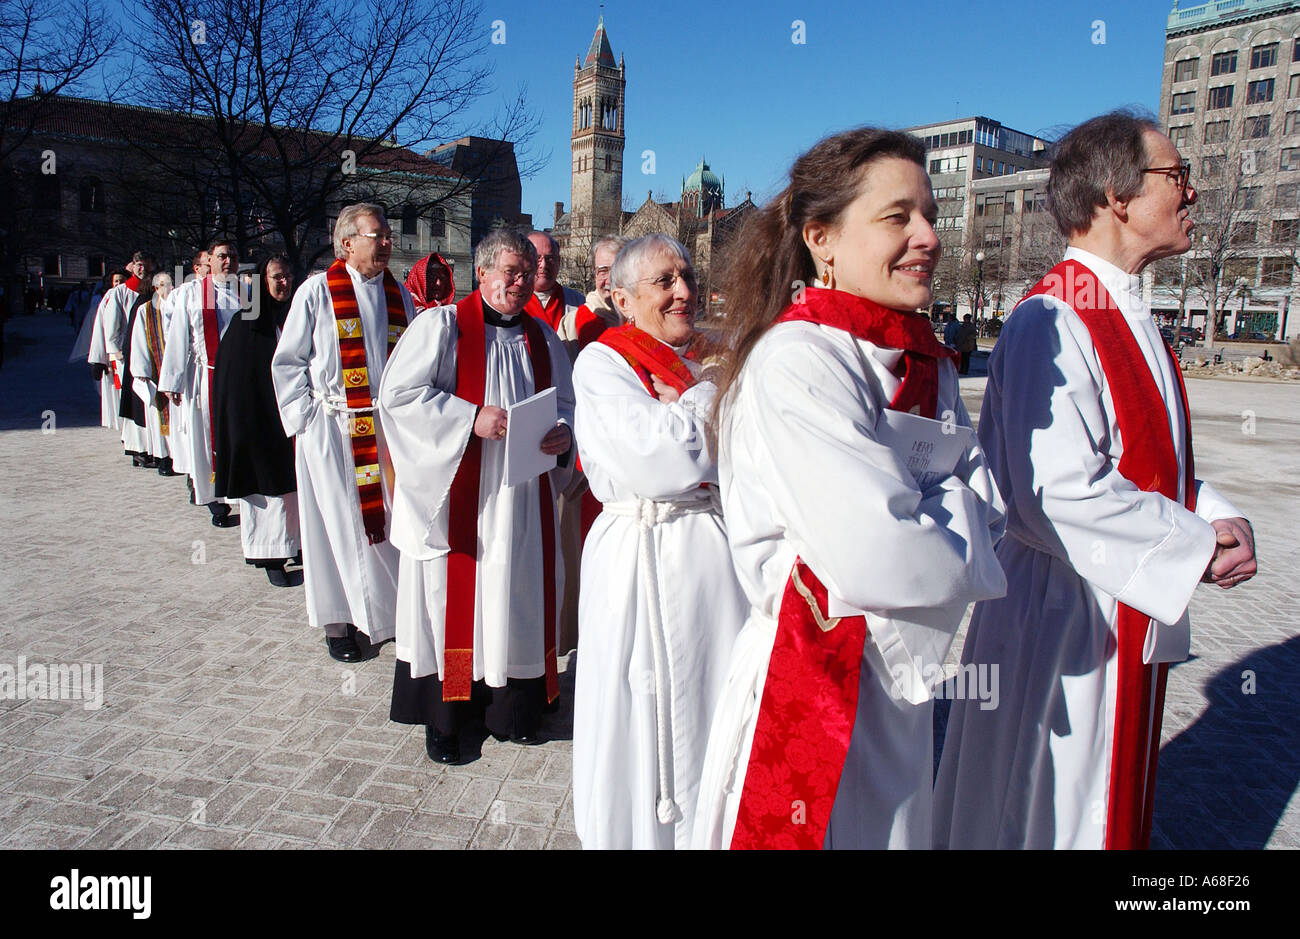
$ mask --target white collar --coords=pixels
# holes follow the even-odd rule
[[[1150,311],[1143,299],[1141,276],[1137,274],[1130,274],[1108,261],[1090,252],[1074,246],[1069,246],[1064,255],[1064,259],[1077,261],[1090,269],[1112,297],[1122,313],[1128,318],[1135,319],[1150,318]]]
[[[354,281],[357,281],[365,285],[370,285],[382,280],[386,269],[380,271],[380,273],[371,278],[367,278],[345,261],[345,267],[348,272]]]

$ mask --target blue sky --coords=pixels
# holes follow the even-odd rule
[[[1157,111],[1168,0],[1061,2],[1014,0],[957,3],[932,0],[856,3],[834,0],[758,0],[716,3],[612,0],[604,5],[605,25],[615,53],[627,59],[625,190],[639,204],[649,189],[675,200],[682,180],[705,154],[714,171],[725,175],[729,206],[751,189],[757,202],[777,191],[793,158],[827,133],[866,123],[903,127],[979,113],[1029,133],[1042,133],[1118,106],[1136,105]],[[484,2],[484,31],[497,19],[506,23],[506,44],[487,46],[495,70],[496,102],[523,83],[540,129],[531,149],[535,156],[550,156],[543,169],[524,183],[524,208],[541,228],[551,225],[555,200],[569,204],[569,140],[574,58],[587,52],[601,9],[599,3]],[[655,150],[656,175],[642,175],[640,153]],[[794,20],[804,21],[806,44],[792,43]],[[1095,20],[1104,21],[1104,44],[1094,43]]]

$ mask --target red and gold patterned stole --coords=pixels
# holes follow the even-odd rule
[[[364,528],[370,544],[385,542],[386,513],[383,500],[382,477],[377,444],[372,386],[368,372],[364,333],[355,291],[344,260],[336,260],[326,271],[326,280],[334,313],[346,404],[353,411],[348,416],[356,485]],[[385,362],[408,324],[400,288],[390,271],[385,269],[383,279],[387,316],[388,339]]]
[[[479,541],[480,482],[483,439],[472,433],[452,483],[449,496],[449,546],[442,683],[444,701],[466,701],[472,696],[475,610]],[[481,292],[476,290],[457,304],[456,396],[479,406],[485,405],[486,363],[486,338]],[[542,544],[546,695],[549,702],[558,698],[558,672],[556,648],[556,536],[553,499],[548,473],[538,477]],[[551,360],[544,333],[537,321],[524,312],[521,319],[533,374],[534,394],[551,386]]]
[[[165,349],[165,341],[159,297],[156,293],[147,304],[145,315],[145,337],[155,379],[159,376]],[[169,403],[165,395],[156,395],[153,404],[158,410],[161,436],[169,436]]]
[[[558,331],[567,308],[564,288],[557,282],[547,305],[544,309],[535,293],[530,297],[524,309],[525,313],[546,323],[554,330]]]
[[[696,380],[687,367],[671,348],[636,326],[625,325],[603,331],[597,341],[611,347],[626,360],[651,395],[655,396],[651,376],[657,377],[680,394],[696,384]]]
[[[1077,261],[1067,260],[1056,266],[1026,296],[1047,295],[1071,305],[1087,327],[1110,391],[1123,448],[1117,470],[1142,491],[1157,492],[1171,500],[1178,499],[1179,469],[1168,417],[1168,410],[1146,360],[1118,306],[1092,270]],[[1143,662],[1143,647],[1151,618],[1121,602],[1117,618],[1117,681],[1105,845],[1107,849],[1149,849],[1156,774],[1168,664],[1148,665]],[[1190,413],[1180,367],[1165,345],[1179,383],[1180,406],[1183,414],[1185,453],[1183,506],[1194,512],[1196,497]]]
[[[731,845],[733,849],[822,849],[856,718],[862,662],[867,629],[864,615],[827,619],[828,592],[810,568],[798,557],[789,576],[779,610],[777,627]],[[812,288],[805,291],[805,303],[790,305],[776,322],[804,321],[837,328],[882,347],[903,349],[901,384],[888,408],[933,417],[937,410],[939,358],[955,358],[955,354],[936,340],[926,317],[898,312],[841,291]]]

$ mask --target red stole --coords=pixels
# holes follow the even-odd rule
[[[567,308],[565,295],[563,287],[557,282],[547,305],[543,308],[540,301],[535,293],[530,297],[523,312],[545,322],[558,332]]]
[[[1157,492],[1172,500],[1178,499],[1179,469],[1165,404],[1142,352],[1113,299],[1090,268],[1072,259],[1057,265],[1026,296],[1047,295],[1071,305],[1087,327],[1111,393],[1123,449],[1117,468],[1121,474],[1143,491]],[[1121,602],[1117,618],[1117,682],[1105,844],[1106,849],[1149,849],[1156,771],[1168,664],[1153,666],[1143,663],[1143,645],[1151,618]],[[1181,370],[1166,345],[1177,378],[1185,432],[1184,507],[1194,511],[1196,499],[1190,416]]]
[[[670,347],[632,324],[604,330],[600,335],[598,341],[613,348],[627,361],[650,394],[655,397],[651,376],[656,377],[680,394],[696,384],[696,380],[687,367]]]
[[[472,696],[475,608],[479,546],[478,523],[483,438],[472,432],[452,483],[449,496],[449,546],[442,682],[443,701],[467,701]],[[457,381],[455,395],[478,406],[485,404],[486,360],[486,337],[481,292],[476,290],[456,305],[457,331],[456,359]],[[556,648],[556,535],[553,498],[548,473],[538,477],[542,547],[546,694],[549,702],[558,698],[558,672]],[[525,312],[520,316],[533,373],[534,394],[551,386],[551,365],[548,344],[538,322]]]
[[[325,273],[334,314],[347,407],[355,410],[348,416],[356,483],[363,523],[370,545],[385,541],[386,512],[384,506],[371,385],[367,366],[364,333],[356,294],[344,261],[336,260]],[[401,290],[391,272],[385,270],[383,279],[387,312],[388,338],[385,361],[408,324]]]
[[[117,365],[116,360],[110,359],[109,368],[112,374],[114,389],[121,390],[121,376]],[[132,291],[138,293],[141,281],[137,276],[131,275],[127,280],[123,282],[126,287]],[[129,343],[129,337],[127,339]]]
[[[802,560],[797,558],[784,591],[732,841],[731,849],[822,849],[856,718],[863,652],[868,633],[864,615],[831,619],[822,615],[829,601],[826,588]],[[955,358],[955,354],[936,340],[926,317],[898,312],[838,290],[806,289],[803,303],[791,305],[775,322],[805,321],[834,327],[880,346],[903,349],[901,384],[889,408],[933,417],[937,410],[939,358]]]
[[[597,340],[604,331],[611,328],[606,320],[592,310],[585,302],[575,313],[574,329],[579,352],[592,342]]]

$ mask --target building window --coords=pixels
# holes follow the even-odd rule
[[[1246,118],[1243,124],[1243,139],[1256,139],[1265,138],[1269,135],[1270,125],[1270,115],[1265,114]]]
[[[1201,176],[1205,179],[1217,179],[1222,176],[1225,163],[1225,157],[1221,156],[1205,156],[1201,162]]]
[[[1298,38],[1294,41],[1293,50],[1293,61],[1300,61],[1300,38]]]
[[[1277,61],[1278,43],[1273,43],[1252,47],[1251,69],[1272,67],[1276,65]]]
[[[1190,127],[1188,124],[1183,126],[1173,127],[1170,130],[1170,137],[1176,148],[1182,149],[1188,144]]]
[[[1300,148],[1284,148],[1281,152],[1280,170],[1287,171],[1300,169]]]
[[[1275,243],[1288,244],[1294,244],[1300,236],[1300,219],[1282,219],[1273,221],[1272,232],[1272,238]],[[1279,186],[1279,202],[1281,188]]]
[[[1286,114],[1284,122],[1283,134],[1287,134],[1300,133],[1300,111],[1291,111]]]
[[[607,154],[605,156],[605,164],[604,168],[606,172],[611,171],[611,155]]]
[[[61,276],[60,256],[56,254],[44,256],[42,260],[43,272],[46,277],[56,277]]]
[[[1195,92],[1187,92],[1172,95],[1171,114],[1175,115],[1188,113],[1192,113],[1195,109]]]
[[[1235,73],[1236,69],[1237,54],[1235,50],[1216,54],[1212,56],[1211,65],[1211,76]]]
[[[1218,121],[1214,122],[1206,122],[1204,132],[1204,142],[1208,144],[1226,141],[1230,126],[1230,121]]]
[[[441,207],[434,207],[430,214],[430,237],[444,237],[446,233],[446,211]]]
[[[98,177],[85,177],[80,184],[80,211],[100,213],[105,211],[103,201],[103,183]]]
[[[1232,107],[1234,86],[1230,85],[1225,85],[1208,89],[1209,98],[1207,108],[1211,110],[1227,108]],[[1174,113],[1183,113],[1175,111]]]
[[[1230,238],[1231,244],[1236,245],[1245,245],[1255,243],[1257,234],[1257,227],[1255,221],[1239,221],[1232,228]]]
[[[1245,281],[1248,286],[1253,286],[1256,280],[1258,266],[1255,258],[1233,258],[1227,260],[1224,266],[1224,282],[1234,284],[1239,281]]]
[[[88,277],[102,277],[106,271],[106,262],[104,256],[96,255],[88,256],[87,263],[87,273]]]
[[[1273,101],[1274,93],[1274,78],[1249,82],[1246,103],[1251,104]]]
[[[1291,272],[1293,265],[1289,257],[1265,257],[1263,260],[1261,282],[1261,286],[1289,286],[1291,281]]]
[[[1259,207],[1261,187],[1242,187],[1240,191],[1240,207],[1244,210],[1254,210]]]
[[[1290,183],[1277,186],[1276,193],[1276,208],[1284,210],[1295,209],[1300,202],[1300,184]]]
[[[1208,189],[1206,190],[1198,190],[1198,210],[1211,214],[1216,214],[1222,209],[1223,201],[1223,191],[1216,189]]]
[[[1188,59],[1176,63],[1175,68],[1174,82],[1180,82],[1194,80],[1197,76],[1199,59]]]

